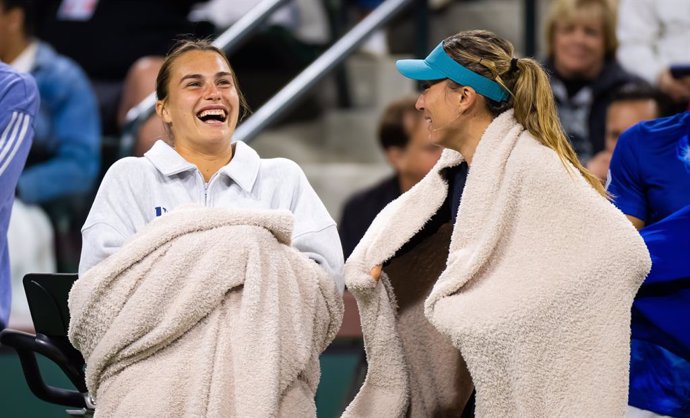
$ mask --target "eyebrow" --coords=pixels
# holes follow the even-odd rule
[[[205,78],[200,74],[187,74],[181,78],[179,82],[180,84],[186,80],[190,79],[194,79],[196,80]],[[214,75],[214,78],[218,78],[228,76],[232,76],[232,73],[228,72],[219,72]]]

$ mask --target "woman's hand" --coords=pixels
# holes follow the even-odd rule
[[[370,275],[374,281],[378,282],[380,278],[382,271],[382,265],[375,265],[370,271]]]
[[[683,77],[679,79],[675,79],[671,74],[670,69],[667,68],[661,72],[658,78],[658,85],[661,90],[672,98],[673,100],[678,102],[690,99],[690,76]]]

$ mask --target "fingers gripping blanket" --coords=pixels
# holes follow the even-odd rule
[[[117,252],[90,270],[75,283],[69,298],[71,316],[69,339],[83,354],[87,363],[87,385],[97,404],[98,417],[232,417],[315,416],[314,395],[319,378],[318,356],[335,336],[342,319],[342,300],[333,282],[319,266],[289,246],[293,217],[288,211],[270,211],[187,208],[175,211],[156,219]]]
[[[485,132],[475,152],[453,230],[447,262],[425,303],[425,317],[458,348],[465,360],[477,392],[475,415],[479,417],[570,417],[575,416],[624,417],[627,400],[631,301],[650,268],[650,258],[643,241],[627,219],[583,179],[571,165],[567,171],[555,153],[535,140],[507,111],[495,119]],[[462,163],[462,155],[447,149],[435,167],[418,185],[387,206],[378,216],[345,265],[346,284],[358,301],[369,365],[366,381],[344,416],[399,417],[406,415],[411,380],[395,321],[395,297],[385,273],[378,285],[368,274],[372,266],[383,263],[416,234],[445,201],[448,187],[441,170]]]

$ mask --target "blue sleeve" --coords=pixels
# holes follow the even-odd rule
[[[18,187],[20,197],[27,203],[41,203],[55,198],[89,192],[98,176],[100,165],[100,123],[97,102],[88,80],[83,72],[71,62],[64,60],[58,64],[62,67],[42,78],[37,75],[42,98],[50,112],[51,124],[51,135],[57,143],[56,153],[50,160],[31,166],[20,176]]]
[[[607,191],[613,196],[613,202],[624,214],[638,218],[646,222],[648,215],[648,210],[646,202],[644,178],[640,164],[639,146],[641,140],[639,128],[636,126],[624,132],[620,137],[612,155],[609,171]]]
[[[24,166],[32,141],[34,132],[33,123],[37,110],[39,102],[37,87],[34,81],[30,76],[7,72],[0,72],[0,200],[3,204],[14,197],[16,184]]]

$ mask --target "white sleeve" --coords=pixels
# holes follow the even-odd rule
[[[128,176],[131,175],[135,178],[140,178],[133,165],[125,160],[120,160],[111,166],[102,181],[82,230],[82,248],[79,265],[79,275],[83,274],[89,269],[115,252],[124,244],[125,240],[134,234],[136,229],[132,219],[133,213],[137,207],[136,202],[133,198],[132,188],[128,186]]]
[[[617,35],[619,42],[617,57],[622,66],[631,73],[638,75],[656,86],[658,76],[665,66],[660,60],[656,52],[659,38],[663,30],[661,21],[655,6],[655,0],[620,0],[617,31]]]
[[[316,193],[309,183],[303,171],[293,162],[295,170],[294,188],[292,196],[291,210],[295,217],[295,225],[293,235],[293,246],[301,252],[324,268],[335,283],[340,293],[344,290],[343,268],[344,262],[342,248],[335,221],[332,218]]]
[[[79,265],[79,276],[83,275],[89,269],[117,251],[124,243],[126,237],[111,226],[105,223],[96,223],[82,230],[82,248]]]

